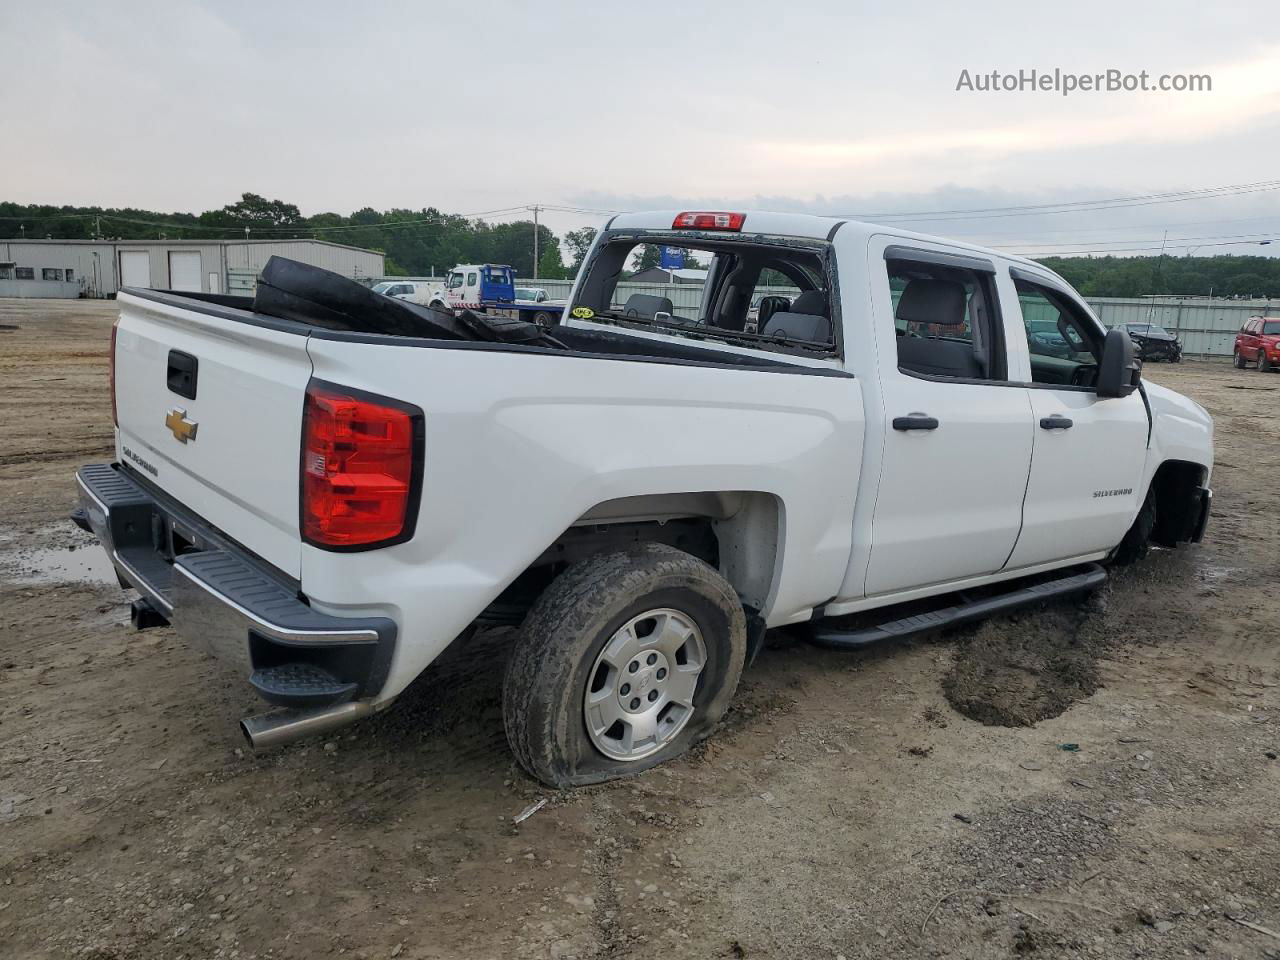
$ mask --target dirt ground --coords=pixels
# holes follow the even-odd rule
[[[1148,378],[1191,394],[1217,417],[1216,511],[1203,546],[1157,552],[1091,597],[997,619],[963,631],[848,654],[814,649],[779,634],[748,673],[724,729],[694,754],[631,781],[562,793],[547,791],[514,768],[503,735],[497,699],[507,632],[484,635],[431,669],[390,712],[334,736],[255,756],[243,748],[236,719],[261,707],[244,683],[162,630],[130,632],[126,593],[102,581],[101,551],[67,523],[76,466],[112,455],[105,353],[113,304],[0,300],[0,956],[19,958],[844,958],[1149,957],[1280,958],[1280,652],[1279,377],[1199,361],[1148,367]],[[548,804],[517,827],[512,817],[542,798]]]

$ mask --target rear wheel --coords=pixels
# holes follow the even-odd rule
[[[552,327],[552,317],[550,313],[543,311],[538,311],[533,316],[533,322],[540,327],[546,329]]]
[[[719,573],[704,562],[668,545],[647,544],[587,559],[568,569],[543,592],[524,622],[504,678],[503,711],[508,740],[519,763],[534,777],[555,788],[598,782],[639,772],[679,755],[711,732],[733,697],[744,662],[746,643],[745,613],[735,592]]]
[[[1271,366],[1265,351],[1260,350],[1257,359],[1257,369],[1261,372],[1268,372],[1271,368]]]
[[[1236,368],[1243,369],[1246,367],[1246,361],[1244,357],[1240,352],[1238,347],[1233,349],[1233,363]]]

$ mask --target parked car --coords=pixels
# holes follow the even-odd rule
[[[443,295],[443,285],[438,283],[429,283],[421,281],[412,281],[399,280],[379,282],[371,288],[373,292],[386,296],[422,304],[429,304],[434,300],[439,300]]]
[[[1258,316],[1249,319],[1236,336],[1233,351],[1234,365],[1238,368],[1243,368],[1249,363],[1256,363],[1258,371],[1265,371],[1280,367],[1280,318]]]
[[[1063,359],[1070,359],[1074,354],[1074,349],[1052,321],[1042,320],[1031,320],[1026,323],[1029,349],[1031,353]]]
[[[115,461],[80,468],[78,523],[99,537],[122,580],[139,591],[133,614],[139,627],[171,622],[179,634],[227,661],[274,711],[241,720],[255,748],[331,730],[388,707],[445,649],[487,623],[517,624],[502,686],[504,723],[515,759],[537,779],[560,788],[636,773],[681,753],[716,727],[768,628],[795,624],[814,642],[845,649],[1100,585],[1108,563],[1137,561],[1151,544],[1199,541],[1209,515],[1214,423],[1201,405],[1142,377],[1133,339],[1104,325],[1063,278],[1032,260],[871,224],[792,214],[696,211],[618,214],[599,231],[554,328],[466,312],[457,316],[382,297],[326,271],[273,257],[251,298],[213,300],[135,288],[121,291],[111,350]],[[619,276],[638,245],[675,242],[712,261],[695,316],[677,317],[665,297],[617,294]],[[743,329],[763,269],[782,273],[800,292],[778,301],[757,335]],[[1069,356],[1045,356],[1031,350],[1020,302],[1065,333]]]
[[[1182,346],[1177,337],[1157,324],[1141,322],[1124,323],[1123,328],[1138,346],[1140,358],[1144,361],[1156,361],[1163,360],[1177,364],[1182,358]]]

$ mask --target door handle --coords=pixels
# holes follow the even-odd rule
[[[1063,429],[1067,429],[1073,427],[1073,420],[1061,415],[1055,415],[1041,418],[1039,422],[1041,428],[1048,430]]]
[[[909,415],[893,418],[892,425],[893,429],[901,431],[918,430],[933,430],[938,428],[939,422],[936,418],[920,413],[913,413]]]

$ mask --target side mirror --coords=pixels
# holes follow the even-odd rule
[[[1126,331],[1113,329],[1107,332],[1098,369],[1095,391],[1099,398],[1118,398],[1130,395],[1138,386],[1141,373],[1141,360],[1137,357],[1134,343]]]

